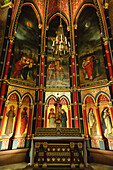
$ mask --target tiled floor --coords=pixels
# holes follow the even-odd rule
[[[0,165],[0,170],[33,170],[33,167],[30,167],[28,163],[23,162],[23,163],[12,164],[1,166]],[[106,165],[102,164],[90,163],[92,164],[88,164],[90,165],[86,168],[84,169],[87,170],[113,170],[113,166]],[[71,169],[69,168],[58,168],[58,170],[63,169],[61,170],[66,169]],[[57,170],[57,168],[54,168],[54,170],[56,169]]]

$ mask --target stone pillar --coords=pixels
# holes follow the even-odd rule
[[[74,98],[74,108],[75,122],[75,128],[79,128],[79,124],[78,111],[77,98],[77,91],[75,91],[73,92]]]
[[[6,62],[5,66],[4,75],[3,77],[5,77],[2,79],[7,80],[8,76],[8,74],[10,63],[12,50],[14,38],[13,37],[11,38],[10,39],[8,50]],[[6,81],[3,81],[1,89],[0,98],[0,114],[1,114],[3,102],[6,89],[7,83]]]
[[[99,131],[100,136],[99,143],[100,149],[105,150],[105,144],[103,138],[103,133],[101,123],[99,112],[98,104],[97,103],[95,104],[96,108],[96,112],[97,120]]]
[[[83,110],[84,122],[85,135],[87,138],[88,136],[88,126],[86,113],[86,108],[84,104],[83,106]]]
[[[8,99],[6,102],[6,103],[3,116],[2,122],[1,126],[0,135],[1,136],[3,132],[3,129],[5,122],[6,115],[7,111],[7,107],[9,103]]]
[[[20,101],[19,106],[16,119],[15,126],[14,136],[16,136],[20,133],[18,132],[19,128],[18,130],[19,124],[19,120],[21,115],[21,111],[20,113],[22,104]]]
[[[69,105],[68,108],[68,116],[69,122],[68,120],[69,124],[69,128],[71,128],[72,127],[71,122],[71,110]]]
[[[37,128],[40,128],[41,126],[41,122],[42,108],[42,99],[43,95],[42,97],[43,93],[41,89],[39,92],[39,98],[38,111],[37,124]]]
[[[109,43],[108,38],[104,38],[104,44],[106,56],[107,62],[109,73],[110,80],[113,81],[113,75],[112,64],[110,54],[109,47]],[[113,96],[113,83],[111,83],[112,94]]]
[[[29,120],[28,125],[27,136],[30,136],[31,135],[31,131],[32,119],[32,115],[33,105],[30,106],[29,115]]]
[[[44,127],[47,128],[47,119],[48,119],[47,115],[48,105],[44,106],[46,107],[45,112],[45,122]]]
[[[102,130],[100,117],[99,112],[98,104],[95,104],[96,108],[96,112],[97,120],[99,131],[100,137],[103,138],[102,136],[103,136]]]

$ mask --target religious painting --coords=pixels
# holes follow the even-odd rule
[[[64,93],[60,92],[58,97],[57,92],[51,92],[51,95],[50,92],[47,92],[46,95],[47,100],[46,102],[45,109],[45,113],[44,120],[45,118],[45,123],[44,127],[51,128],[56,128],[56,123],[60,123],[60,127],[63,128],[71,128],[71,110],[70,110],[68,98],[66,96],[70,97],[69,93],[68,93],[64,95],[61,95]]]
[[[103,94],[101,94],[98,99],[99,106],[99,110],[101,121],[101,123],[103,134],[106,138],[113,138],[113,127],[112,120],[113,122],[111,114],[111,110],[109,106],[110,101],[107,95]]]
[[[29,114],[30,110],[29,112],[29,107],[31,103],[30,97],[28,95],[24,97],[22,101],[21,113],[20,117],[19,126],[18,130],[19,128],[19,135],[20,135],[24,137],[26,136],[28,128],[29,120]]]
[[[104,135],[106,138],[113,138],[113,132],[112,127],[113,127],[111,118],[110,111],[108,107],[104,107],[101,113],[102,127]]]
[[[60,18],[57,16],[51,21],[49,25],[48,36],[47,53],[47,75],[46,84],[46,88],[69,88],[70,86],[69,69],[69,57],[67,47],[64,49],[63,45],[57,42],[60,41],[62,42],[65,41],[65,45],[66,47],[68,43],[70,46],[70,42],[67,41],[67,38],[68,34],[66,29],[67,29],[66,23],[62,20],[62,27],[58,26],[60,25]],[[64,50],[62,50],[63,48]]]
[[[38,21],[35,14],[33,10],[30,6],[24,6],[26,7],[22,7],[18,22],[17,29],[15,36],[14,53],[12,68],[10,81],[15,82],[19,82],[17,83],[28,85],[28,84],[34,86],[36,85],[37,65],[38,59],[38,54],[39,34]]]
[[[50,128],[56,128],[56,115],[54,109],[55,108],[51,108],[48,116],[49,121],[48,126]]]
[[[5,115],[6,113],[5,122],[3,126],[3,128],[2,135],[6,137],[7,136],[9,138],[13,135],[14,131],[15,123],[17,115],[18,105],[19,98],[18,97],[16,94],[17,93],[14,93],[10,95],[8,99],[9,101],[9,105],[8,103],[7,109],[4,110],[5,114],[4,112]]]
[[[96,118],[94,113],[93,108],[89,108],[88,114],[88,118],[89,130],[91,136],[97,136],[97,123]]]
[[[14,105],[11,105],[9,110],[8,111],[6,115],[7,117],[7,122],[5,132],[6,135],[8,136],[12,134],[13,134],[13,130],[14,118],[16,116],[14,108],[15,108]]]
[[[1,54],[2,53],[3,43],[4,38],[5,34],[6,24],[8,12],[8,9],[6,8],[2,8],[4,9],[0,10],[0,15],[3,17],[0,17],[0,61],[4,61],[4,59],[5,58],[1,57],[5,55]],[[2,70],[0,70],[1,74],[2,72]],[[0,64],[1,64],[1,63],[0,62]]]
[[[77,39],[78,45],[77,43],[78,53],[78,60],[79,68],[80,84],[81,88],[83,86],[99,83],[99,80],[101,80],[101,82],[107,81],[105,66],[104,62],[102,45],[101,36],[101,31],[100,31],[98,18],[95,9],[91,7],[88,7],[84,8],[80,15],[78,20],[77,35]]]
[[[23,135],[25,133],[26,135],[27,131],[25,130],[27,130],[28,120],[28,116],[27,111],[28,113],[28,108],[27,107],[23,107],[21,113],[20,127],[20,135]]]

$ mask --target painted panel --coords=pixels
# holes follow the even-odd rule
[[[85,86],[89,85],[98,84],[100,80],[104,82],[107,77],[106,76],[105,66],[104,61],[102,45],[100,28],[99,27],[99,23],[98,18],[96,14],[96,10],[94,8],[90,7],[85,7],[87,8],[84,8],[79,17],[78,22],[77,32],[78,42],[78,52],[79,68],[80,82],[80,86]]]
[[[46,123],[48,128],[54,127],[53,128],[57,127],[56,126],[56,122],[55,124],[56,118],[56,113],[58,109],[60,110],[59,113],[60,111],[61,125],[59,126],[64,127],[70,128],[69,127],[69,125],[72,123],[68,121],[71,121],[70,112],[71,112],[70,107],[70,93],[68,92],[46,92],[45,99],[46,101],[45,114],[48,114],[45,117],[45,122],[48,122]],[[60,99],[61,109],[56,105],[58,101],[58,97]]]
[[[61,54],[56,53],[52,47],[53,43],[52,41],[55,41],[56,37],[56,35],[58,39],[58,35],[55,33],[59,33],[60,36],[60,34],[59,32],[61,31],[63,36],[64,34],[67,38],[68,35],[66,23],[62,20],[63,30],[58,29],[60,24],[60,19],[59,17],[55,17],[51,22],[49,26],[48,35],[48,42],[47,59],[47,75],[46,88],[62,88],[60,89],[68,88],[70,87],[69,70],[69,55]],[[60,45],[59,43],[59,46],[61,49]],[[56,48],[58,48],[57,46]]]
[[[23,84],[34,86],[36,85],[36,79],[37,71],[36,67],[38,60],[38,52],[39,36],[38,21],[35,14],[33,10],[30,6],[24,6],[26,7],[22,7],[20,16],[19,17],[15,39],[14,54],[12,68],[11,77],[10,81],[18,83]]]

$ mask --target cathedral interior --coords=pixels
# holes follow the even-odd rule
[[[1,0],[0,5],[0,165],[3,165],[22,162],[27,162],[32,166],[36,168],[61,167],[68,167],[72,169],[84,169],[90,162],[103,163],[113,166],[113,76],[113,0],[23,0]]]

